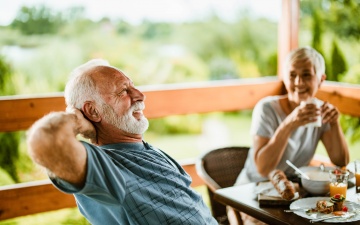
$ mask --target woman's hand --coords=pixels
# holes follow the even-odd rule
[[[309,123],[314,122],[317,120],[317,116],[319,116],[321,112],[319,108],[314,104],[311,103],[307,104],[303,104],[303,103],[298,106],[290,113],[286,119],[291,125],[292,123],[295,128],[305,125]]]
[[[321,111],[322,119],[323,123],[330,123],[330,125],[334,124],[338,122],[339,114],[339,113],[338,109],[329,103],[328,102],[324,102],[324,103],[321,107]]]

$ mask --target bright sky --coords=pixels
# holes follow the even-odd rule
[[[263,16],[277,20],[279,19],[281,11],[281,0],[0,0],[0,25],[7,25],[12,22],[21,6],[31,6],[44,4],[51,8],[58,10],[66,9],[72,6],[84,6],[86,14],[91,19],[97,20],[105,16],[112,18],[121,18],[130,22],[136,23],[140,22],[145,18],[150,20],[159,21],[185,21],[193,18],[200,19],[213,12],[225,20],[230,20],[234,18],[239,8],[249,8],[256,16]]]

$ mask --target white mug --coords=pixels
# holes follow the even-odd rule
[[[319,109],[321,106],[321,101],[315,98],[310,98],[306,101],[302,101],[301,104],[302,106],[308,104],[315,104]],[[317,115],[317,119],[316,121],[303,125],[306,127],[321,127],[322,123],[322,118],[320,114],[318,117]]]

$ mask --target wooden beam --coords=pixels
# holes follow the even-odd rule
[[[282,86],[281,82],[274,77],[270,78],[245,79],[226,81],[212,81],[200,83],[183,84],[179,85],[175,84],[152,86],[142,86],[138,88],[143,91],[146,96],[146,108],[144,112],[149,119],[167,116],[194,113],[203,113],[219,111],[231,111],[248,109],[252,109],[258,100],[269,95],[279,94]],[[58,93],[51,96],[5,97],[0,97],[0,132],[6,132],[24,130],[28,129],[35,121],[51,111],[61,111],[65,110],[65,103],[63,93]]]
[[[271,95],[277,95],[282,93],[282,82],[277,79],[267,78],[246,79],[186,84],[178,85],[144,86],[140,87],[146,96],[146,107],[145,114],[149,119],[163,117],[173,115],[214,112],[219,111],[231,111],[252,109],[261,98]],[[65,110],[65,104],[62,92],[51,96],[38,96],[20,97],[16,96],[0,98],[0,132],[4,132],[24,130],[28,129],[35,121],[51,111],[61,111]],[[321,87],[317,96],[323,100],[327,100],[339,108],[342,113],[354,116],[359,116],[360,86],[326,81]]]
[[[329,81],[325,81],[322,85],[320,89],[322,91],[329,93],[333,93],[333,95],[339,95],[343,97],[343,98],[347,97],[354,98],[359,98],[360,94],[360,85],[358,84],[352,84],[344,83]]]
[[[282,84],[279,80],[271,78],[248,79],[220,82],[215,86],[210,83],[203,85],[196,84],[196,86],[188,87],[174,87],[170,90],[153,90],[145,92],[147,98],[146,101],[146,108],[144,112],[148,118],[157,118],[171,115],[175,115],[197,113],[219,112],[252,109],[260,99],[266,96],[280,94],[281,92]]]
[[[41,96],[18,97],[14,96],[7,98],[4,97],[0,98],[0,132],[6,132],[24,130],[28,128],[38,119],[50,112],[57,111],[61,111],[65,110],[65,103],[62,92],[49,97]]]
[[[320,89],[316,95],[320,100],[327,101],[336,106],[341,113],[357,117],[360,117],[360,87],[358,84],[356,89],[353,85],[342,85],[344,86],[337,85],[333,85],[333,83],[327,83],[325,82]]]
[[[60,209],[65,208],[75,207],[76,205],[73,195],[65,194],[56,189],[48,180],[44,181],[39,181],[19,184],[3,186],[0,187],[0,220],[3,220],[16,217],[28,215]]]

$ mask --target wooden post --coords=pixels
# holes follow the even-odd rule
[[[299,18],[300,4],[300,0],[282,0],[282,13],[278,28],[278,75],[280,80],[282,80],[282,73],[283,63],[285,58],[289,51],[298,47],[298,40]]]

